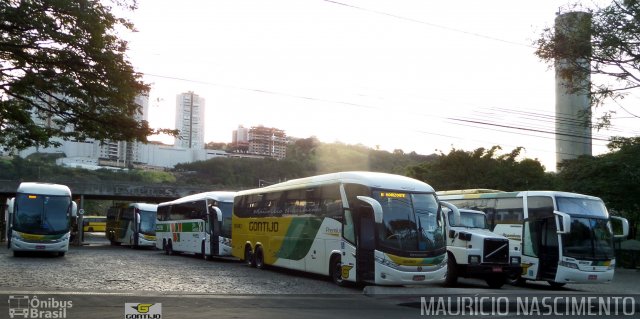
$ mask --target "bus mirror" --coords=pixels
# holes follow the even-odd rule
[[[378,201],[370,197],[364,196],[357,196],[357,200],[358,199],[368,204],[372,207],[374,213],[374,217],[375,223],[381,224],[383,221],[383,211],[382,207]]]
[[[616,216],[610,216],[610,219],[612,223],[612,228],[614,232],[614,238],[621,238],[623,239],[628,237],[629,231],[629,223],[627,219],[625,218],[620,217]],[[615,230],[620,230],[621,227],[622,229],[622,234],[616,234]],[[613,225],[614,222],[620,225]]]
[[[76,217],[79,215],[77,214],[82,215],[84,214],[84,209],[79,209],[78,211],[77,204],[77,203],[72,201],[71,214],[72,217]]]
[[[441,201],[441,206],[444,206],[448,208],[453,211],[454,215],[454,221],[449,221],[449,224],[454,225],[459,225],[461,224],[460,217],[460,213],[457,207],[449,202]]]
[[[219,222],[223,221],[222,220],[222,213],[220,209],[218,207],[212,206],[212,208],[216,215],[218,223]]]
[[[571,219],[570,215],[567,214],[562,212],[556,211],[554,211],[555,216],[557,233],[560,234],[566,234],[570,233],[571,227]]]

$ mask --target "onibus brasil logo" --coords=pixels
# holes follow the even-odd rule
[[[9,318],[66,318],[67,314],[67,309],[72,308],[72,301],[66,301],[58,300],[52,297],[40,300],[37,296],[30,297],[26,295],[21,295],[19,296],[9,296],[8,302],[9,304]]]

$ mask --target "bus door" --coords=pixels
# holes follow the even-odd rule
[[[368,206],[363,206],[358,209],[358,225],[356,233],[357,238],[356,255],[357,279],[358,282],[375,280],[375,267],[374,260],[375,238],[375,222],[372,208]]]
[[[555,280],[560,255],[558,238],[559,236],[556,224],[556,218],[554,215],[536,219],[526,219],[523,226],[522,257],[523,278],[533,280]]]
[[[205,245],[205,249],[211,253],[211,256],[218,256],[220,253],[220,238],[222,214],[221,210],[217,207],[210,205],[208,211],[208,232],[206,232],[205,237],[206,242]],[[208,250],[206,246],[208,246]]]
[[[540,266],[539,251],[540,241],[539,237],[540,237],[539,221],[535,219],[530,219],[528,218],[524,220],[522,231],[521,252],[522,252],[521,261],[522,272],[521,277],[526,279],[537,280],[538,271]]]

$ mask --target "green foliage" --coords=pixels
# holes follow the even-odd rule
[[[544,168],[538,160],[527,159],[517,160],[523,148],[517,148],[508,154],[496,155],[501,147],[495,146],[490,149],[479,148],[471,152],[453,149],[447,154],[440,154],[435,160],[410,167],[408,171],[408,176],[427,182],[437,190],[470,189],[480,188],[497,189],[507,191],[535,189],[549,189],[553,184],[553,177],[544,172]]]
[[[21,149],[33,146],[59,146],[59,142],[50,140],[51,137],[81,140],[87,139],[129,141],[135,140],[147,141],[147,136],[161,131],[176,135],[174,130],[152,130],[146,122],[138,122],[133,116],[140,111],[140,106],[135,103],[136,96],[147,93],[148,89],[125,57],[127,43],[116,36],[118,30],[133,30],[133,26],[127,21],[112,15],[109,3],[130,9],[135,8],[135,1],[108,0],[104,1],[83,0],[65,1],[31,0],[26,1],[0,0],[0,80],[0,146]],[[32,119],[32,112],[47,125],[39,124]]]
[[[603,199],[610,210],[628,218],[632,224],[631,230],[635,230],[640,219],[640,137],[632,138],[614,138],[608,145],[612,152],[595,157],[584,156],[574,160],[562,162],[559,175],[562,190],[597,196]]]
[[[238,188],[256,187],[260,179],[269,183],[333,172],[356,170],[385,172],[400,174],[404,174],[408,166],[416,165],[431,158],[416,153],[406,154],[400,151],[392,152],[374,150],[361,145],[347,145],[340,143],[320,143],[315,137],[300,139],[290,145],[288,149],[287,158],[279,161],[271,159],[219,158],[194,163],[177,165],[176,169],[179,173],[178,182],[190,184],[223,185]]]
[[[536,55],[549,64],[561,62],[561,67],[556,63],[556,69],[559,75],[567,81],[566,91],[574,93],[579,92],[586,93],[590,95],[593,106],[598,106],[605,100],[611,98],[622,98],[625,93],[640,86],[640,78],[638,74],[640,70],[640,48],[637,41],[637,36],[640,32],[640,1],[613,0],[610,5],[592,10],[587,14],[571,14],[563,16],[564,20],[555,27],[546,29],[536,42],[537,48]],[[600,126],[607,125],[612,115],[608,112],[598,121]],[[585,74],[596,75],[587,86],[583,79]],[[583,43],[590,44],[586,47]],[[594,82],[598,79],[602,82]]]

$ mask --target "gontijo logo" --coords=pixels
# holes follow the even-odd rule
[[[125,319],[162,319],[162,310],[161,303],[157,303],[153,304],[149,303],[125,303]]]

